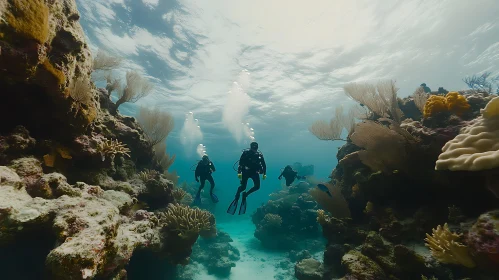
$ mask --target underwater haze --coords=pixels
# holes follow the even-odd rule
[[[495,0],[313,0],[0,0],[0,151],[0,272],[0,279],[88,279],[251,280],[255,279],[300,280],[418,280],[499,279],[499,2]],[[257,177],[262,181],[259,189],[252,191]],[[256,141],[259,149],[249,149]],[[211,191],[210,177],[216,185]]]

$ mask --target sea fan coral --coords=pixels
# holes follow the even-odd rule
[[[451,232],[450,231],[446,222],[442,228],[440,225],[437,228],[432,230],[433,231],[432,235],[426,234],[427,238],[425,239],[426,243],[425,245],[430,248],[432,254],[435,259],[442,263],[451,264],[457,264],[465,266],[470,268],[475,267],[475,263],[471,258],[467,247],[458,241],[460,238],[462,236]]]
[[[310,190],[310,195],[318,202],[321,207],[329,212],[333,217],[338,218],[349,218],[351,215],[349,207],[347,202],[341,192],[339,186],[334,185],[327,183],[323,184],[329,189],[329,194],[317,188]]]
[[[183,237],[188,238],[199,234],[203,231],[209,231],[212,226],[212,216],[209,212],[198,209],[194,209],[187,206],[176,204],[170,204],[165,212],[160,213],[160,221],[165,225],[165,229],[172,231],[177,233],[179,237]]]

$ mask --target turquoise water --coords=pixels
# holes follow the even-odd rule
[[[81,22],[93,50],[102,49],[124,58],[123,68],[115,70],[115,75],[122,75],[129,70],[137,70],[155,83],[154,93],[135,104],[125,104],[120,107],[120,114],[135,116],[139,106],[156,107],[172,113],[175,118],[175,128],[167,140],[167,152],[177,157],[170,170],[178,173],[180,182],[194,183],[193,167],[204,153],[196,150],[201,143],[218,170],[213,175],[216,185],[215,192],[220,200],[213,210],[219,228],[229,233],[242,256],[228,279],[273,279],[279,275],[292,278],[289,271],[278,270],[275,266],[287,254],[265,251],[253,236],[255,229],[250,217],[257,208],[269,200],[269,194],[283,188],[277,179],[282,167],[295,162],[315,166],[315,178],[326,180],[337,163],[336,154],[343,141],[320,141],[307,130],[314,120],[330,120],[337,105],[348,107],[354,103],[342,91],[343,85],[350,82],[396,79],[400,97],[408,96],[424,81],[433,91],[442,86],[449,90],[465,88],[463,77],[490,70],[496,77],[499,60],[499,23],[497,16],[499,9],[495,0],[484,0],[477,4],[466,1],[367,1],[284,1],[102,0],[78,0]],[[247,212],[244,216],[228,215],[226,211],[240,183],[233,166],[252,140],[257,141],[267,163],[267,180],[262,181],[260,190],[249,196]],[[197,279],[216,279],[201,269]],[[254,184],[249,181],[247,190]],[[207,181],[205,191],[210,189]]]

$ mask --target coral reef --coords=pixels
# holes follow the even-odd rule
[[[305,248],[309,250],[314,250],[311,245],[317,243],[316,239],[320,234],[316,220],[316,216],[317,204],[310,195],[311,184],[307,182],[300,182],[294,186],[271,194],[271,199],[264,205],[258,208],[252,216],[252,220],[256,227],[254,235],[258,238],[263,246],[268,249],[284,250]]]
[[[0,126],[3,131],[9,131],[18,125],[22,125],[32,132],[36,139],[41,136],[52,136],[58,139],[67,139],[68,134],[83,132],[88,125],[95,119],[98,108],[97,97],[93,89],[89,92],[90,102],[81,106],[81,110],[71,117],[67,115],[75,105],[75,100],[68,98],[70,82],[74,76],[88,77],[91,72],[92,62],[82,29],[78,21],[79,15],[75,2],[59,0],[48,2],[42,1],[26,1],[14,0],[1,11],[0,17],[7,20],[0,22],[0,33],[4,34],[0,40],[0,45],[2,52],[0,59],[0,65],[4,72],[0,79],[0,84],[2,88],[2,102],[0,106],[0,116],[4,120]],[[13,110],[8,108],[18,108],[19,104],[23,105],[23,110]]]
[[[423,274],[426,278],[451,279],[496,279],[499,275],[497,268],[497,213],[497,198],[491,196],[489,190],[499,195],[497,168],[495,162],[498,103],[498,98],[485,93],[473,91],[448,92],[445,96],[430,95],[423,110],[423,116],[417,114],[418,107],[414,96],[402,99],[398,103],[405,117],[390,114],[382,116],[373,111],[357,125],[337,154],[338,164],[331,174],[329,185],[338,188],[337,197],[345,197],[351,216],[338,216],[338,210],[328,210],[327,204],[321,202],[322,210],[317,210],[317,220],[327,241],[321,273],[327,278],[358,279],[420,279]],[[425,237],[430,250],[424,247],[423,241]]]
[[[322,264],[318,261],[314,259],[310,258],[306,259],[304,259],[299,262],[295,265],[295,275],[297,279],[302,280],[319,280],[323,279],[322,276]]]
[[[207,239],[201,239],[194,245],[191,257],[192,261],[199,263],[206,267],[209,274],[212,274],[221,278],[228,277],[232,268],[236,266],[236,262],[240,259],[240,255],[239,250],[230,244],[233,241],[227,233],[223,232],[219,232],[215,238]]]
[[[90,79],[92,68],[91,54],[79,22],[79,14],[74,0],[34,1],[11,0],[0,8],[0,46],[2,53],[0,57],[1,76],[0,129],[0,256],[14,250],[11,260],[0,262],[0,269],[10,279],[126,279],[132,257],[137,262],[149,258],[158,266],[163,266],[162,260],[166,259],[175,264],[188,262],[192,246],[200,235],[208,238],[216,235],[214,216],[202,210],[194,210],[172,204],[176,199],[181,200],[184,196],[162,172],[164,168],[155,160],[153,147],[134,117],[120,116],[105,89],[96,89]],[[143,181],[137,173],[143,170],[156,170]]]
[[[175,256],[171,261],[184,263],[190,252],[190,246],[185,243],[173,246],[178,237],[195,242],[199,234],[212,237],[215,224],[212,214],[175,205],[171,205],[166,212],[153,213],[142,210],[137,211],[132,218],[122,215],[130,210],[135,202],[127,193],[112,190],[104,191],[100,187],[79,183],[73,186],[69,185],[63,175],[55,173],[41,175],[36,185],[41,192],[29,192],[24,187],[24,176],[31,177],[31,173],[16,173],[13,169],[2,166],[0,176],[2,182],[0,186],[1,232],[0,245],[14,242],[19,234],[26,231],[36,232],[37,228],[51,227],[57,241],[56,245],[46,257],[46,269],[53,279],[66,279],[67,274],[74,275],[75,279],[82,279],[114,275],[114,273],[123,273],[123,269],[136,249],[149,249],[162,254]],[[182,259],[178,257],[178,251],[187,250]],[[47,195],[48,200],[39,196],[39,193]]]
[[[498,266],[499,262],[499,210],[496,210],[481,214],[476,222],[469,231],[467,235],[466,241],[474,257],[478,259],[484,265]]]

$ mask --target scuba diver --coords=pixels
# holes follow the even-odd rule
[[[197,165],[195,172],[195,176],[196,182],[200,181],[200,186],[196,195],[194,202],[195,205],[200,204],[201,200],[200,195],[201,191],[204,187],[206,179],[210,184],[210,195],[213,202],[216,203],[219,201],[217,196],[213,192],[214,186],[215,188],[215,183],[211,173],[216,171],[213,163],[209,160],[208,155],[204,155]]]
[[[260,188],[260,174],[263,174],[263,180],[267,179],[266,178],[266,164],[262,153],[258,149],[258,145],[256,142],[252,142],[249,149],[244,150],[241,156],[239,161],[238,172],[238,176],[241,184],[236,193],[235,198],[228,208],[227,213],[234,215],[238,206],[238,202],[241,192],[243,192],[242,196],[242,200],[239,211],[239,215],[245,214],[247,205],[246,204],[246,199],[248,195],[256,191]],[[249,191],[245,192],[248,180],[250,177],[253,181],[254,185]]]
[[[284,177],[286,181],[286,186],[288,187],[293,183],[295,179],[305,179],[305,176],[298,176],[298,172],[294,171],[290,165],[287,165],[282,172],[278,178],[280,180]]]

